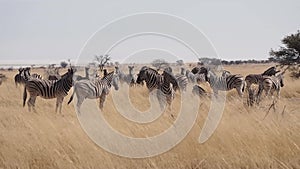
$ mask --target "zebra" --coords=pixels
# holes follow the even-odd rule
[[[246,85],[247,83],[246,87],[248,90],[246,91],[249,91],[251,85],[254,84],[259,84],[260,82],[263,78],[263,76],[273,76],[280,71],[276,71],[276,68],[275,67],[271,67],[269,68],[261,74],[250,74],[245,77]]]
[[[40,75],[36,73],[32,74],[30,74],[30,69],[32,68],[28,67],[23,70],[23,75],[22,73],[23,77],[23,78],[25,81],[26,83],[26,78],[25,77],[37,78],[38,79],[42,79],[44,78]]]
[[[166,71],[163,71],[163,72],[160,79],[160,84],[157,91],[157,97],[161,108],[162,110],[166,102],[168,105],[169,110],[171,110],[172,105],[172,101],[173,101],[175,96],[175,92],[178,87],[177,79],[175,79],[173,75],[170,73]],[[171,116],[173,117],[172,113]],[[172,87],[171,85],[172,83]]]
[[[19,69],[19,73],[14,76],[16,77],[14,77],[16,88],[18,85],[19,84],[25,84],[26,81],[25,76],[30,77],[28,76],[35,78],[41,79],[44,78],[40,75],[36,73],[35,73],[31,75],[30,74],[30,67],[25,67],[27,68],[21,68]]]
[[[223,69],[222,74],[221,76],[226,77],[232,74],[230,73],[232,72],[225,70],[224,71]]]
[[[86,80],[89,79],[89,71],[90,67],[85,67],[85,76],[84,77],[79,75],[74,75],[73,77],[74,81]]]
[[[218,76],[213,73],[214,72],[208,71],[207,76],[206,74],[206,79],[209,83],[215,95],[217,95],[219,90],[224,91],[228,91],[233,89],[234,88],[236,89],[240,97],[244,96],[243,95],[244,90],[245,86],[245,83],[243,79],[242,75],[237,74],[233,75],[229,75],[226,77]]]
[[[183,67],[181,67],[181,72],[180,73],[181,75],[185,75],[186,71],[187,70]]]
[[[198,74],[193,74],[190,70],[186,70],[186,76],[188,79],[189,83],[194,83],[192,84],[206,82],[205,77],[206,76],[202,73],[200,74],[196,73]]]
[[[134,73],[133,69],[134,71],[134,66],[128,66],[129,72],[129,74],[126,74],[122,71],[120,69],[117,65],[115,68],[116,69],[116,73],[119,77],[121,83],[123,84],[124,82],[126,83],[130,86],[134,86],[135,82]]]
[[[104,69],[103,72],[103,77],[108,75],[108,73],[107,69]]]
[[[48,77],[48,80],[59,80],[61,77],[59,73],[59,68],[56,68],[52,69],[54,68],[49,68],[46,73]]]
[[[264,76],[273,76],[277,74],[277,73],[281,71],[276,71],[276,66],[275,68],[274,66],[269,68],[261,74]]]
[[[137,81],[136,79],[137,84],[142,84],[144,80],[146,83],[146,85],[149,91],[150,92],[151,92],[156,89],[157,89],[160,84],[161,80],[160,74],[155,70],[151,68],[145,66],[143,67],[142,67],[138,74]]]
[[[194,67],[191,72],[194,74],[207,74],[208,73],[208,69],[203,67],[198,68],[200,67]]]
[[[121,70],[120,71],[120,67],[119,66],[115,66],[116,75],[119,76],[119,79],[122,85],[125,81],[127,84],[126,77],[125,73]]]
[[[140,84],[144,81],[146,82],[146,85],[148,89],[148,90],[150,94],[153,90],[158,89],[157,94],[157,96],[161,107],[162,109],[165,102],[166,100],[170,108],[171,108],[171,104],[173,99],[174,99],[174,93],[179,87],[175,77],[171,74],[165,71],[164,71],[162,75],[161,75],[155,70],[151,68],[147,67],[143,67],[138,74],[137,83]]]
[[[134,66],[128,66],[129,72],[128,76],[127,74],[126,77],[126,81],[130,86],[134,86],[136,82],[135,83],[134,73],[133,69],[134,71]]]
[[[24,68],[19,68],[18,72],[19,70],[19,73],[15,75],[14,79],[16,87],[19,85],[17,84],[25,84],[25,80],[24,76],[22,76],[23,71],[24,73]]]
[[[68,102],[69,105],[73,99],[74,93],[76,94],[77,98],[77,103],[76,105],[78,113],[80,114],[80,108],[83,102],[86,98],[93,99],[100,99],[99,106],[99,107],[102,111],[106,97],[109,93],[110,89],[112,85],[114,86],[115,90],[119,90],[119,84],[118,86],[119,80],[119,76],[115,75],[113,71],[112,71],[102,78],[98,78],[94,81],[90,80],[83,80],[75,82],[74,87],[73,93],[70,98]]]
[[[0,73],[0,84],[1,86],[2,82],[6,80],[7,78],[4,74]]]
[[[183,91],[186,91],[188,83],[188,78],[184,75],[180,74],[176,74],[175,77],[177,82],[179,86],[179,89]],[[172,72],[172,68],[170,67],[168,67],[164,69],[164,71],[170,74],[172,74],[172,76],[174,76]]]
[[[65,73],[60,80],[46,80],[29,77],[26,74],[25,77],[26,81],[25,84],[23,96],[23,106],[24,108],[26,102],[27,96],[27,91],[29,92],[30,96],[30,97],[27,103],[29,111],[31,111],[31,106],[35,112],[35,101],[37,96],[39,96],[45,99],[49,99],[56,98],[56,106],[55,110],[57,113],[58,107],[61,114],[62,103],[65,96],[67,96],[68,92],[72,86],[73,82],[73,77],[74,71],[72,68],[67,70],[69,71]]]
[[[282,73],[279,73],[278,75],[270,77],[271,76],[263,76],[259,84],[258,98],[260,98],[261,95],[264,89],[266,96],[269,96],[270,93],[272,97],[275,90],[277,93],[277,98],[281,97],[280,96],[280,91],[281,87],[284,87],[283,77],[284,79],[284,77]]]

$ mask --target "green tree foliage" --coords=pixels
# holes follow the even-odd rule
[[[279,46],[281,47],[277,50],[275,50],[271,49],[270,53],[271,57],[268,59],[271,61],[279,63],[279,64],[282,68],[286,65],[286,69],[290,70],[292,72],[292,76],[298,78],[300,77],[300,32],[298,29],[297,33],[288,35],[282,39],[282,42],[283,46]]]

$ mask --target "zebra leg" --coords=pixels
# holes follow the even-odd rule
[[[270,88],[269,88],[265,90],[266,97],[269,97],[270,92]]]
[[[173,96],[167,96],[167,98],[168,110],[171,111],[172,109],[172,104]]]
[[[62,97],[57,97],[56,102],[56,107],[55,111],[57,114],[57,110],[59,107],[59,112],[61,115],[62,103],[64,98]]]
[[[242,86],[237,88],[236,89],[238,93],[240,98],[242,98],[243,97]]]
[[[31,111],[31,106],[33,110],[35,112],[36,112],[35,108],[35,104],[36,96],[30,96],[30,97],[27,103],[29,112]]]
[[[214,89],[213,88],[214,97],[218,98],[218,90]]]
[[[84,100],[84,97],[78,96],[77,94],[77,102],[76,106],[78,113],[79,115],[80,113],[80,108]]]
[[[163,110],[165,105],[165,97],[162,93],[162,91],[158,90],[157,91],[157,98],[160,105],[161,110]]]
[[[106,96],[105,92],[102,92],[101,97],[100,95],[100,99],[99,106],[100,110],[103,110],[105,99],[106,101]]]
[[[259,85],[259,88],[257,94],[256,102],[258,105],[261,100],[261,96],[263,91],[263,86],[261,85]]]
[[[277,99],[280,99],[280,89],[278,89],[277,92]]]

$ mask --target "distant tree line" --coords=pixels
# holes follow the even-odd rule
[[[270,60],[257,60],[253,59],[245,60],[233,60],[231,61],[223,60],[215,58],[199,58],[198,60],[198,64],[201,65],[230,65],[247,64],[263,64],[273,62]]]

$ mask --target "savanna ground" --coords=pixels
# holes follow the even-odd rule
[[[36,113],[28,111],[27,106],[23,109],[22,104],[23,87],[16,87],[13,78],[16,72],[0,71],[9,78],[0,86],[0,168],[121,168],[240,168],[300,168],[300,103],[300,80],[294,80],[285,75],[285,85],[282,89],[280,100],[277,102],[275,112],[272,108],[267,117],[263,119],[272,102],[270,99],[264,101],[258,106],[248,108],[242,104],[242,100],[236,99],[237,95],[236,91],[227,92],[226,104],[221,122],[215,132],[209,140],[203,144],[198,143],[199,136],[210,106],[210,99],[203,99],[201,104],[196,122],[186,138],[171,150],[155,157],[139,159],[124,158],[110,153],[99,147],[88,137],[81,127],[75,113],[74,106],[65,104],[69,100],[70,94],[65,98],[61,115],[54,112],[55,100],[45,100],[38,98],[36,102]],[[123,118],[115,109],[110,94],[105,104],[103,113],[106,119],[113,128],[126,135],[134,137],[144,137],[156,135],[171,126],[174,120],[166,114],[150,124],[137,124]],[[131,102],[140,110],[146,110],[149,106],[148,93],[145,87],[137,87],[130,89]],[[246,75],[250,73],[260,73],[271,65],[240,65],[224,67],[229,71]],[[179,108],[179,92],[172,106],[175,110]],[[42,70],[32,70],[32,72],[42,73]],[[193,104],[193,99],[188,104]]]

